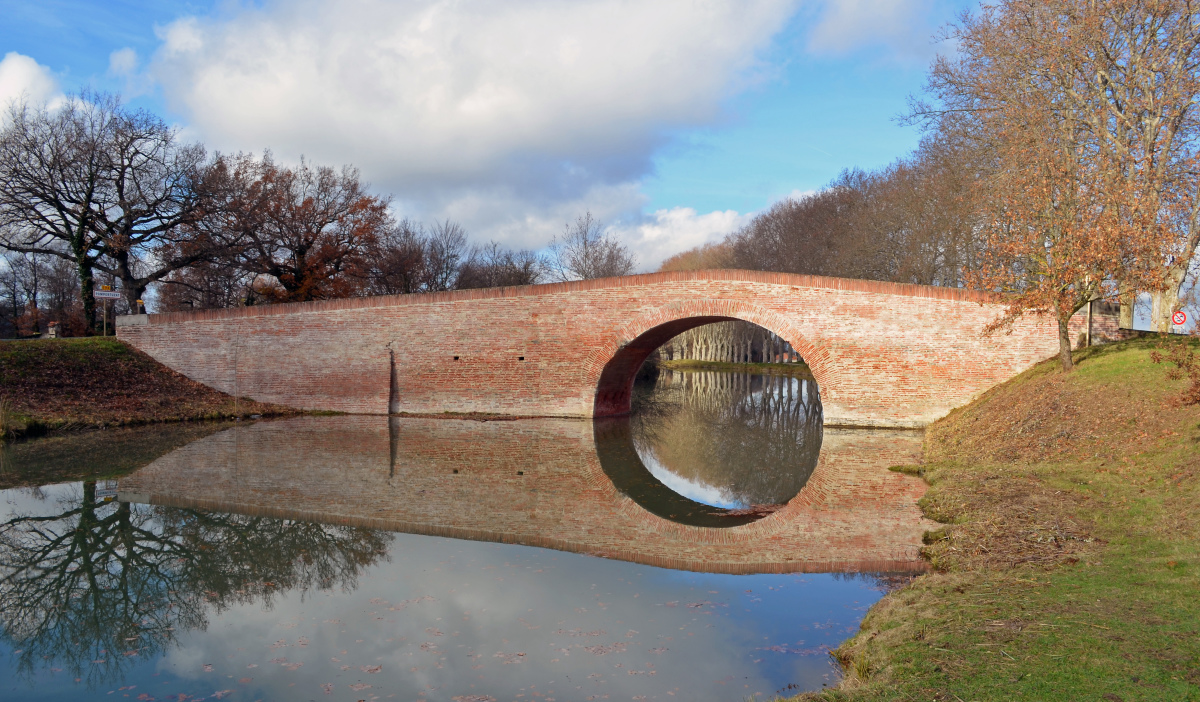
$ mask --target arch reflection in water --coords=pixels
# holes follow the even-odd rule
[[[818,463],[822,439],[822,411],[816,384],[811,378],[724,372],[684,372],[671,370],[648,374],[635,390],[632,415],[624,423],[608,422],[596,431],[603,465],[617,487],[651,512],[678,522],[705,526],[734,526],[770,513],[796,496],[808,481]]]
[[[202,439],[166,456],[120,482],[121,500],[334,523],[479,540],[491,540],[547,547],[672,568],[711,572],[742,573],[921,570],[920,536],[927,527],[915,502],[925,490],[921,480],[887,471],[886,466],[914,462],[920,451],[920,436],[899,432],[827,432],[821,460],[800,495],[772,517],[736,528],[718,530],[665,522],[622,493],[604,472],[598,450],[604,425],[561,419],[486,421],[354,416],[349,417],[301,417],[240,427]]]

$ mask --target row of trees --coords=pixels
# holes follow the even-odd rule
[[[727,266],[977,288],[1009,294],[1008,314],[996,324],[997,330],[1026,313],[1047,313],[1058,320],[1062,365],[1071,368],[1067,322],[1074,313],[1097,297],[1121,301],[1127,311],[1139,291],[1151,293],[1153,327],[1165,332],[1184,292],[1195,279],[1200,230],[1200,126],[1195,108],[1200,91],[1200,18],[1193,3],[1179,0],[1000,0],[960,19],[944,31],[958,51],[932,64],[926,99],[914,101],[908,119],[923,128],[925,137],[916,153],[876,172],[847,171],[818,194],[779,203],[721,243],[684,253],[664,263],[666,269]]]
[[[463,228],[450,220],[427,225],[393,216],[390,199],[373,193],[355,168],[280,164],[269,154],[212,155],[201,145],[182,142],[177,131],[149,112],[126,109],[115,96],[83,92],[57,107],[10,104],[0,134],[0,246],[8,252],[3,269],[6,332],[38,332],[46,302],[65,332],[84,332],[96,328],[95,286],[111,282],[125,294],[121,310],[134,311],[153,286],[162,310],[189,309],[511,285],[627,274],[633,270],[634,257],[588,213],[567,226],[544,254],[513,250],[496,243],[471,245]],[[74,278],[74,302],[68,305],[58,289],[63,279]],[[54,278],[54,293],[42,283]]]
[[[686,331],[674,337],[656,351],[656,358],[664,360],[696,360],[735,363],[788,363],[802,360],[791,344],[771,331],[749,322],[741,321],[728,321],[708,324]]]
[[[847,170],[823,190],[798,199],[786,199],[774,205],[722,242],[685,252],[663,262],[663,270],[727,267],[953,286],[965,285],[964,274],[972,264],[976,254],[968,205],[964,192],[970,180],[951,147],[929,139],[915,154],[878,171]]]

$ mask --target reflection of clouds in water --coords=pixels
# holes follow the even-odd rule
[[[821,404],[815,383],[806,378],[731,372],[666,370],[649,379],[642,379],[636,387],[630,423],[634,449],[651,475],[679,495],[703,504],[728,509],[740,509],[756,505],[785,504],[801,490],[818,463],[823,431]]]
[[[735,497],[727,490],[679,475],[663,464],[655,455],[653,447],[635,439],[635,449],[649,472],[667,487],[682,496],[700,503],[726,509],[741,509],[749,506]]]
[[[779,615],[742,592],[745,584],[796,582],[794,576],[698,576],[686,582],[654,568],[532,548],[398,534],[390,562],[371,569],[355,592],[325,593],[302,604],[297,596],[281,597],[271,613],[254,606],[233,607],[207,630],[181,637],[181,649],[163,668],[217,685],[246,676],[255,680],[239,687],[259,697],[312,696],[328,683],[341,695],[361,684],[359,698],[373,694],[415,699],[423,692],[431,699],[487,694],[500,698],[535,692],[562,700],[607,694],[612,699],[674,694],[679,699],[711,699],[715,688],[731,700],[755,693],[768,696],[786,683],[801,682],[810,690],[833,680],[826,655],[796,656],[755,649],[793,641],[763,627],[762,614],[772,621]],[[791,612],[807,609],[798,621],[822,621],[837,615],[845,625],[856,626],[861,613],[853,610],[854,602],[872,594],[855,585],[838,584],[835,605],[824,601],[815,609],[799,585],[780,609]],[[796,625],[783,636],[808,637],[814,646],[822,643]],[[215,671],[203,673],[203,662],[214,663]],[[365,673],[363,669],[382,665],[380,673]],[[301,635],[311,642],[306,647],[296,645]]]

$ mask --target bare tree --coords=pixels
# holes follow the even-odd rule
[[[256,296],[254,284],[256,275],[234,267],[226,261],[218,259],[198,262],[167,277],[158,288],[158,306],[163,311],[179,311],[227,308],[255,304]]]
[[[420,292],[426,279],[426,257],[427,235],[419,223],[404,219],[381,233],[376,239],[367,257],[366,266],[362,269],[366,278],[363,289],[364,294],[408,294]]]
[[[711,243],[677,254],[666,259],[660,266],[660,271],[685,271],[730,268],[735,267],[735,257],[731,243],[727,240],[719,243]]]
[[[68,258],[78,267],[82,305],[89,324],[94,323],[93,272],[101,269],[117,277],[131,308],[144,294],[148,285],[210,255],[195,241],[188,242],[183,228],[204,214],[204,190],[200,185],[207,171],[206,154],[202,146],[179,143],[177,132],[160,119],[144,111],[128,111],[115,96],[83,92],[55,110],[18,103],[10,104],[7,122],[0,135],[0,244],[12,250]]]
[[[514,251],[494,241],[485,246],[474,248],[460,267],[455,287],[461,289],[527,285],[535,284],[541,279],[547,266],[545,261],[535,253],[525,250]]]
[[[434,292],[452,289],[457,278],[460,266],[467,254],[467,240],[465,230],[457,223],[448,219],[441,222],[435,222],[428,235],[425,247],[426,251],[425,274],[422,287],[425,291]]]
[[[78,268],[81,288],[81,300],[89,329],[95,324],[95,306],[92,298],[94,265],[103,253],[103,243],[92,225],[92,218],[104,201],[103,188],[106,168],[105,143],[119,108],[114,98],[91,96],[92,100],[72,100],[53,113],[45,105],[34,108],[20,102],[9,105],[5,127],[0,132],[0,243],[7,249],[24,253],[43,252],[62,245],[54,254],[70,258]]]
[[[633,254],[611,234],[604,232],[601,223],[593,217],[589,211],[576,219],[575,223],[566,225],[562,237],[554,239],[550,245],[553,272],[562,281],[630,275],[637,264]]]

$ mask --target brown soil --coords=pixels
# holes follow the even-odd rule
[[[124,343],[112,338],[94,338],[0,342],[0,399],[9,434],[30,435],[45,431],[178,421],[292,414],[298,412],[291,408],[232,397],[184,377]]]

